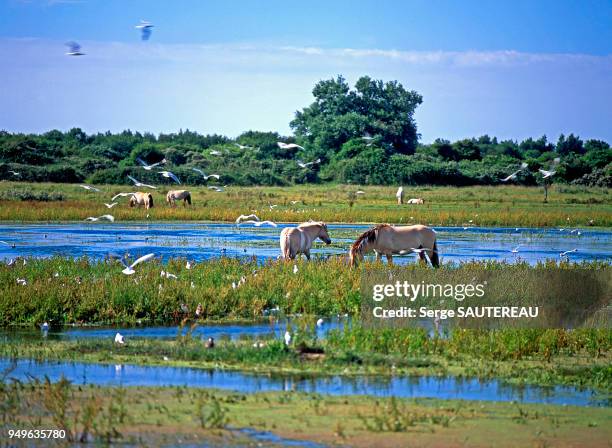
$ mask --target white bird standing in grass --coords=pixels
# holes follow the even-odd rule
[[[69,51],[65,53],[66,55],[71,56],[81,56],[86,54],[80,51],[81,47],[77,42],[71,41],[72,42],[68,42],[64,45],[68,46],[69,50]]]
[[[141,182],[129,175],[127,177],[133,182],[135,186],[142,187],[144,187],[153,189],[157,189],[157,187],[151,185],[145,184]]]
[[[277,142],[278,147],[281,149],[289,149],[298,148],[303,150],[305,149],[301,146],[294,143],[289,143],[289,144],[282,142]]]
[[[117,205],[119,203],[115,202],[113,202],[109,204],[108,203],[104,203],[105,206],[109,209],[110,209]]]
[[[118,331],[115,336],[114,341],[117,344],[123,344],[125,343],[125,339],[123,335],[121,335]]]
[[[204,179],[207,180],[212,177],[218,180],[220,179],[220,175],[216,174],[207,175],[200,169],[196,168],[192,168],[192,170],[201,174]]]
[[[96,188],[92,186],[86,185],[79,185],[80,187],[85,189],[89,191],[100,192],[100,189]]]
[[[169,279],[177,279],[178,277],[177,275],[170,273],[166,271],[162,270],[160,274],[161,277],[165,277]]]
[[[291,342],[292,337],[291,336],[290,332],[287,330],[284,335],[284,341],[286,346],[289,346]]]
[[[323,318],[319,318],[316,323],[317,328],[318,327],[322,327],[324,323],[324,319]]]
[[[217,186],[208,186],[208,189],[214,190],[216,192],[223,192],[224,190],[224,188]]]
[[[293,268],[293,274],[297,274],[298,273],[298,269],[297,265],[294,265]]]
[[[114,222],[115,219],[114,216],[113,216],[109,214],[105,214],[107,215],[102,215],[98,217],[89,217],[85,219],[86,220],[84,221],[95,222],[102,220],[106,220],[110,222]]]
[[[150,253],[148,254],[143,256],[134,261],[131,265],[128,265],[122,257],[115,257],[111,255],[112,258],[118,258],[125,268],[122,272],[123,274],[127,275],[131,275],[135,273],[134,267],[139,264],[143,262],[145,262],[153,258],[155,255],[154,253]]]
[[[162,159],[162,161],[152,164],[148,164],[140,158],[136,158],[136,160],[142,167],[144,169],[150,172],[153,168],[165,163],[166,163],[166,158]]]
[[[27,281],[26,279],[18,278],[17,279],[17,284],[24,286],[27,286]]]

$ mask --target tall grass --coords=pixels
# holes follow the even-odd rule
[[[233,222],[238,215],[244,212],[256,212],[260,218],[283,222],[302,222],[311,219],[329,222],[357,222],[421,223],[437,225],[523,226],[612,226],[612,202],[607,189],[568,187],[556,187],[551,190],[548,204],[542,204],[542,192],[539,188],[511,186],[487,187],[414,187],[405,192],[409,196],[425,198],[425,204],[418,206],[405,205],[400,207],[395,204],[395,187],[363,187],[343,185],[309,186],[286,187],[228,187],[225,192],[219,193],[200,187],[188,187],[192,192],[194,206],[171,208],[165,204],[165,190],[153,191],[156,207],[149,211],[128,208],[125,199],[111,211],[118,221],[161,220],[205,220]],[[102,193],[91,193],[71,184],[34,184],[2,182],[0,186],[0,221],[80,221],[87,217],[109,212],[103,204],[118,192],[136,190],[130,186],[100,186]],[[49,202],[49,198],[62,197],[61,201]],[[353,195],[359,189],[364,190],[364,195]]]

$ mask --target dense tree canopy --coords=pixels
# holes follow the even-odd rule
[[[582,140],[574,134],[561,135],[555,145],[544,136],[517,141],[509,140],[501,141],[488,135],[451,142],[440,138],[431,144],[419,144],[416,124],[413,115],[422,98],[417,92],[406,90],[400,83],[377,81],[365,76],[357,81],[353,91],[341,76],[320,82],[312,90],[316,101],[297,113],[291,124],[296,137],[282,136],[275,132],[246,131],[234,139],[219,135],[203,135],[189,130],[157,135],[126,130],[117,134],[106,133],[88,134],[76,127],[66,132],[54,130],[38,135],[0,132],[0,179],[38,181],[108,183],[126,184],[128,173],[145,182],[171,183],[154,170],[144,171],[137,163],[138,158],[152,164],[166,159],[166,166],[188,184],[201,184],[207,182],[194,168],[221,175],[220,184],[253,185],[282,185],[312,182],[338,182],[358,184],[428,184],[451,185],[497,184],[526,162],[528,168],[520,172],[515,183],[531,186],[542,180],[538,168],[549,169],[556,157],[560,158],[553,181],[611,187],[612,183],[612,151],[607,142],[600,140]],[[320,158],[321,162],[302,168],[297,161],[313,161]],[[285,148],[278,147],[278,141],[302,145]]]

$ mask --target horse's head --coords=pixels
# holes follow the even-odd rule
[[[324,242],[327,244],[331,244],[331,239],[328,234],[328,232],[327,225],[323,222],[319,222],[319,232],[317,236],[319,238]]]

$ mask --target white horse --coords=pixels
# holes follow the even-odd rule
[[[280,243],[281,255],[283,259],[295,259],[298,254],[303,253],[310,261],[310,249],[315,239],[319,238],[328,245],[332,242],[327,232],[327,225],[323,222],[308,222],[300,224],[297,228],[285,228],[281,231],[280,238]]]
[[[151,193],[137,192],[132,194],[130,198],[128,203],[129,207],[139,206],[144,206],[147,210],[153,207],[154,205],[153,201],[153,197]]]
[[[355,266],[356,262],[362,260],[365,254],[371,251],[375,251],[377,262],[381,260],[382,255],[385,255],[389,263],[392,264],[392,256],[395,254],[403,254],[411,252],[418,253],[421,260],[426,261],[425,252],[428,256],[434,268],[439,266],[439,260],[436,239],[436,232],[432,229],[423,225],[417,225],[398,227],[392,226],[388,224],[380,224],[360,235],[351,248],[349,253],[351,266]]]

